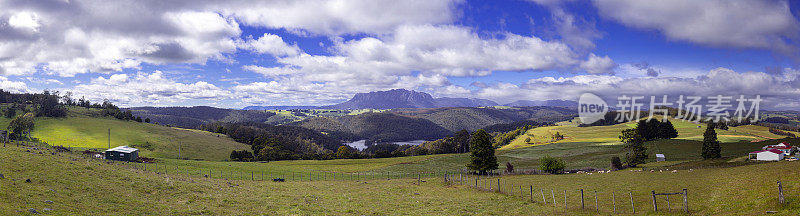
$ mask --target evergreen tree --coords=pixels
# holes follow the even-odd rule
[[[498,164],[497,159],[495,155],[495,150],[493,146],[493,140],[492,136],[487,133],[481,128],[472,134],[470,141],[470,147],[471,155],[470,157],[471,163],[466,166],[471,170],[476,171],[480,173],[485,173],[489,171],[497,169],[499,165]]]
[[[635,167],[639,164],[645,163],[648,157],[647,153],[647,149],[644,145],[645,140],[639,133],[640,130],[634,129],[625,129],[622,133],[619,138],[625,144],[624,148],[627,152],[626,153],[626,162],[629,167]]]
[[[715,131],[716,124],[710,122],[703,136],[703,141],[702,152],[701,154],[704,159],[708,159],[721,158],[721,149],[719,141],[717,139],[717,135]]]
[[[670,139],[678,137],[678,133],[671,122],[667,120],[668,121],[660,123],[659,128],[660,133],[659,134],[660,138],[669,139]]]

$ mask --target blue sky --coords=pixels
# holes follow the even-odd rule
[[[797,18],[800,3],[784,1],[733,1],[713,0],[700,2],[684,0],[649,2],[632,0],[428,1],[250,1],[93,1],[0,1],[0,45],[0,88],[16,92],[55,90],[96,101],[107,99],[123,106],[185,106],[204,105],[235,108],[253,105],[323,105],[344,101],[356,93],[401,88],[427,92],[437,97],[460,97],[483,98],[505,103],[521,100],[576,99],[583,92],[593,92],[609,99],[621,94],[654,95],[762,95],[769,109],[800,109],[800,80],[798,42],[800,23]]]

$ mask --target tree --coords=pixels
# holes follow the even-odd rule
[[[26,113],[26,114],[18,116],[12,120],[9,124],[8,128],[11,133],[10,136],[13,139],[19,139],[30,135],[30,133],[34,128],[34,113]]]
[[[469,152],[469,147],[470,133],[466,130],[461,130],[457,132],[456,132],[453,137],[456,144],[457,144],[459,153],[464,153]]]
[[[704,159],[708,159],[721,158],[721,149],[719,141],[717,139],[717,135],[715,131],[716,125],[713,123],[709,123],[704,133],[703,138],[702,152],[701,154]]]
[[[678,137],[678,133],[671,122],[667,120],[666,122],[660,123],[659,128],[659,132],[660,130],[659,136],[660,138],[669,139],[676,138]]]
[[[470,148],[471,154],[470,159],[471,163],[466,166],[471,170],[477,171],[482,174],[488,171],[497,169],[498,167],[497,159],[495,155],[495,150],[493,146],[493,140],[492,136],[487,133],[481,128],[472,134],[470,141]]]
[[[555,174],[562,172],[564,170],[565,166],[564,162],[558,159],[549,156],[549,155],[544,157],[540,158],[540,165],[539,169],[543,171],[548,173]]]
[[[644,145],[645,140],[639,133],[640,130],[636,129],[627,129],[622,131],[622,133],[619,138],[624,144],[624,148],[627,152],[626,153],[626,162],[629,167],[635,167],[639,164],[645,163],[648,157],[647,152],[646,154],[647,149]]]
[[[14,118],[12,117],[16,116],[16,108],[12,105],[10,106],[9,106],[5,113],[5,117],[8,118]]]
[[[514,171],[514,167],[510,162],[506,162],[506,173],[513,173]]]
[[[340,146],[337,150],[336,154],[336,158],[343,159],[350,158],[352,153],[351,154],[350,148],[349,148],[346,146]]]
[[[143,121],[141,117],[136,117],[135,121],[142,123],[141,122]]]
[[[611,169],[614,170],[619,170],[623,168],[622,165],[622,163],[620,157],[616,156],[613,156],[611,159]]]
[[[145,117],[144,122],[149,123],[152,121],[148,118],[146,118]]]

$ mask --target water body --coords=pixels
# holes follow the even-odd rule
[[[344,143],[344,144],[357,149],[359,150],[363,150],[367,148],[366,144],[366,140],[359,140],[354,142]],[[413,140],[409,141],[393,142],[388,142],[392,144],[403,145],[419,145],[427,141],[425,140]]]

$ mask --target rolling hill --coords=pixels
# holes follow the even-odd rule
[[[205,106],[196,106],[194,107],[139,107],[127,108],[132,112],[134,116],[139,116],[144,119],[149,118],[152,122],[162,124],[187,128],[197,128],[201,125],[217,121],[229,122],[233,123],[242,122],[258,122],[263,123],[268,121],[276,113],[254,110],[241,110],[217,108]]]
[[[351,140],[366,139],[375,142],[382,142],[438,139],[452,134],[452,132],[426,119],[398,115],[393,113],[378,113],[371,112],[361,114],[336,117],[317,117],[290,124],[327,133],[342,140]]]
[[[36,118],[32,137],[53,145],[62,145],[66,147],[107,149],[109,145],[109,128],[111,133],[110,142],[111,147],[125,145],[137,147],[141,150],[140,156],[164,158],[177,158],[180,149],[180,158],[207,160],[223,160],[228,159],[231,151],[238,150],[250,149],[250,146],[236,142],[224,135],[197,130],[176,128],[160,125],[118,120],[110,117],[100,117],[98,110],[70,107],[68,117],[62,118]],[[10,120],[4,117],[0,117],[0,127],[6,128]]]

